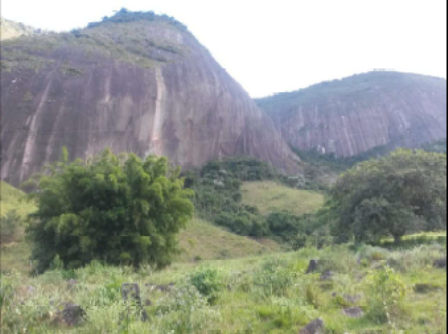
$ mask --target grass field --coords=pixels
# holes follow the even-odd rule
[[[161,272],[153,272],[148,268],[141,268],[135,272],[129,267],[104,267],[96,263],[73,272],[51,271],[37,277],[28,277],[18,271],[1,276],[4,300],[2,316],[2,328],[4,332],[17,332],[27,330],[36,333],[66,333],[70,329],[58,320],[58,312],[67,301],[81,306],[86,313],[85,321],[74,331],[85,333],[204,333],[216,330],[228,333],[242,332],[259,333],[296,333],[311,320],[320,317],[325,323],[327,333],[394,333],[402,330],[407,333],[446,333],[446,270],[431,267],[433,260],[446,256],[446,248],[432,245],[405,251],[391,251],[367,246],[354,252],[347,246],[330,247],[322,250],[304,249],[294,253],[270,254],[239,259],[206,261],[199,263],[176,263]],[[141,298],[149,318],[146,322],[140,321],[135,309],[127,307],[121,300],[120,288],[123,283],[139,283]],[[404,290],[403,298],[393,305],[388,303],[393,300],[372,282],[381,282],[378,278],[384,279],[381,266],[388,262],[395,271],[384,278]],[[358,318],[351,318],[344,314],[344,308],[358,306],[364,314]],[[321,264],[315,274],[305,274],[309,259],[317,259]],[[174,283],[171,291],[161,292],[151,288],[152,284],[165,285]],[[330,281],[324,281],[319,278],[320,274],[329,270],[334,274]],[[212,302],[204,287],[215,287]],[[69,279],[76,279],[75,284],[69,285]],[[357,301],[350,301],[350,297],[356,297]],[[390,313],[389,318],[379,317]]]
[[[264,254],[280,250],[279,245],[272,241],[263,239],[258,241],[245,237],[236,235],[226,231],[207,222],[199,219],[195,219],[188,223],[187,229],[181,232],[179,237],[180,245],[183,251],[179,258],[180,261],[185,262],[201,259],[205,260],[218,259],[238,258]]]
[[[260,182],[247,182],[242,185],[243,203],[248,205],[255,206],[259,209],[262,214],[267,214],[274,210],[287,210],[299,215],[313,212],[319,209],[323,204],[324,200],[324,196],[318,193],[313,191],[293,189],[272,181],[264,181]]]

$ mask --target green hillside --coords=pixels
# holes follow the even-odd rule
[[[245,182],[242,187],[243,199],[243,203],[248,205],[257,207],[262,214],[267,214],[272,211],[279,210],[285,210],[290,211],[297,215],[301,215],[314,212],[322,206],[324,201],[324,196],[318,193],[313,191],[293,189],[280,184],[274,181],[262,181],[258,182]]]
[[[16,210],[19,215],[23,217],[32,212],[35,208],[34,204],[29,202],[25,200],[25,194],[21,191],[17,189],[5,182],[0,181],[0,214],[2,217],[7,214],[11,210]]]
[[[280,250],[280,247],[273,241],[266,239],[257,240],[246,237],[236,235],[200,219],[193,219],[187,226],[186,230],[181,232],[179,238],[180,246],[182,253],[179,258],[179,261],[184,262],[199,260],[223,259],[232,258],[236,258],[259,255]]]
[[[281,251],[280,245],[269,239],[259,239],[257,240],[233,234],[200,219],[194,219],[186,225],[188,227],[179,234],[179,245],[181,253],[176,260],[176,263],[196,262],[204,260],[227,259],[254,256]],[[22,239],[1,246],[2,255],[0,258],[1,272],[10,272],[16,270],[26,273],[31,270],[28,259],[30,252],[28,244]]]

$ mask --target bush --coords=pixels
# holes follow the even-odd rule
[[[155,310],[156,320],[161,318],[162,322],[161,327],[164,329],[163,332],[186,333],[201,332],[208,323],[220,317],[219,312],[215,312],[207,308],[207,299],[192,285],[184,284],[174,288],[169,294],[157,302]]]
[[[369,276],[367,280],[367,285],[365,295],[367,296],[368,316],[374,321],[381,323],[392,322],[402,314],[403,310],[403,303],[407,290],[406,286],[392,268],[386,266],[384,269],[377,271]]]
[[[46,174],[36,175],[26,184],[35,188],[31,196],[37,201],[38,211],[30,216],[33,220],[27,231],[29,237],[33,244],[32,259],[36,261],[38,273],[47,270],[57,256],[62,262],[65,270],[85,266],[93,260],[97,260],[114,265],[131,265],[135,267],[147,263],[159,268],[166,266],[177,252],[176,236],[193,214],[193,206],[189,198],[193,192],[183,189],[183,179],[179,178],[180,170],[171,168],[167,159],[150,156],[143,161],[134,154],[117,157],[108,149],[90,161],[84,162],[80,159],[68,164],[68,153],[64,151],[62,162],[56,162],[45,170]]]
[[[255,274],[254,279],[254,285],[259,288],[262,295],[267,296],[275,295],[276,296],[285,296],[299,275],[294,269],[288,266],[285,262],[276,259],[272,259],[267,261],[263,264],[261,269]]]
[[[217,299],[224,288],[224,284],[222,283],[222,279],[218,271],[214,269],[206,268],[193,273],[188,282],[195,287],[203,296],[207,297],[208,303],[213,303]]]

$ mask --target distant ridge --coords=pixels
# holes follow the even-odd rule
[[[269,97],[256,100],[257,104],[271,117],[282,136],[288,143],[297,149],[305,151],[318,151],[322,153],[332,153],[339,157],[347,157],[359,155],[380,146],[399,147],[419,147],[426,143],[446,138],[447,96],[446,80],[434,77],[390,71],[372,71],[367,73],[355,75],[344,79],[325,82],[294,92],[282,93]]]

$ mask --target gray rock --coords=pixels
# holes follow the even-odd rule
[[[63,321],[69,326],[75,326],[80,324],[84,319],[85,313],[83,309],[78,305],[69,303],[66,303],[61,313]]]
[[[324,332],[325,325],[323,320],[319,318],[317,318],[311,322],[299,331],[299,334],[323,334]]]
[[[438,291],[442,289],[440,286],[432,284],[420,283],[419,284],[415,284],[415,285],[413,288],[413,290],[417,293],[424,294],[429,293],[434,291]]]
[[[316,271],[318,267],[318,261],[313,259],[311,260],[310,260],[308,268],[306,272],[307,274],[312,273]]]
[[[67,145],[77,158],[85,159],[109,146],[113,152],[131,151],[142,158],[149,153],[167,157],[173,164],[185,167],[201,167],[210,161],[230,156],[252,156],[269,163],[287,173],[299,173],[298,158],[281,137],[270,117],[261,110],[245,90],[225,71],[190,32],[172,28],[167,24],[157,24],[141,21],[137,24],[143,28],[134,30],[133,37],[142,42],[148,38],[157,43],[167,43],[181,52],[171,52],[148,45],[142,50],[146,55],[155,54],[165,60],[151,62],[154,66],[149,69],[136,62],[124,62],[122,57],[135,59],[132,48],[121,48],[122,54],[103,54],[97,50],[99,66],[89,67],[93,60],[85,54],[83,46],[69,45],[62,41],[64,36],[55,34],[59,52],[46,54],[44,58],[47,65],[41,68],[38,76],[29,75],[30,65],[14,57],[10,63],[21,63],[1,73],[1,97],[2,125],[0,129],[0,140],[2,144],[1,177],[13,185],[18,185],[43,166],[59,158],[62,146]],[[110,24],[102,36],[108,41],[115,39],[122,29],[120,24]],[[26,54],[39,52],[39,42],[33,50],[33,42],[23,43],[17,39],[18,49],[26,48]],[[74,76],[66,73],[55,64],[70,62],[70,68],[81,71]],[[24,103],[24,96],[30,88],[35,99]],[[59,137],[50,136],[48,129]],[[57,78],[53,78],[53,73],[58,73]],[[90,125],[87,132],[84,124]],[[20,131],[24,126],[28,130]]]
[[[447,259],[445,258],[441,259],[438,259],[433,262],[433,266],[437,268],[444,269],[448,268],[447,267]]]
[[[131,301],[140,302],[140,289],[138,284],[133,284],[125,283],[123,284],[122,285],[122,292],[121,290],[123,300],[126,301]]]
[[[349,308],[345,308],[342,312],[347,316],[353,318],[359,318],[363,316],[364,314],[364,313],[361,308],[357,307],[351,307]]]
[[[146,322],[149,318],[149,317],[146,311],[143,309],[141,301],[139,284],[133,283],[135,284],[126,283],[122,285],[122,297],[125,302],[130,304],[134,304],[136,307],[141,316],[141,320]]]

